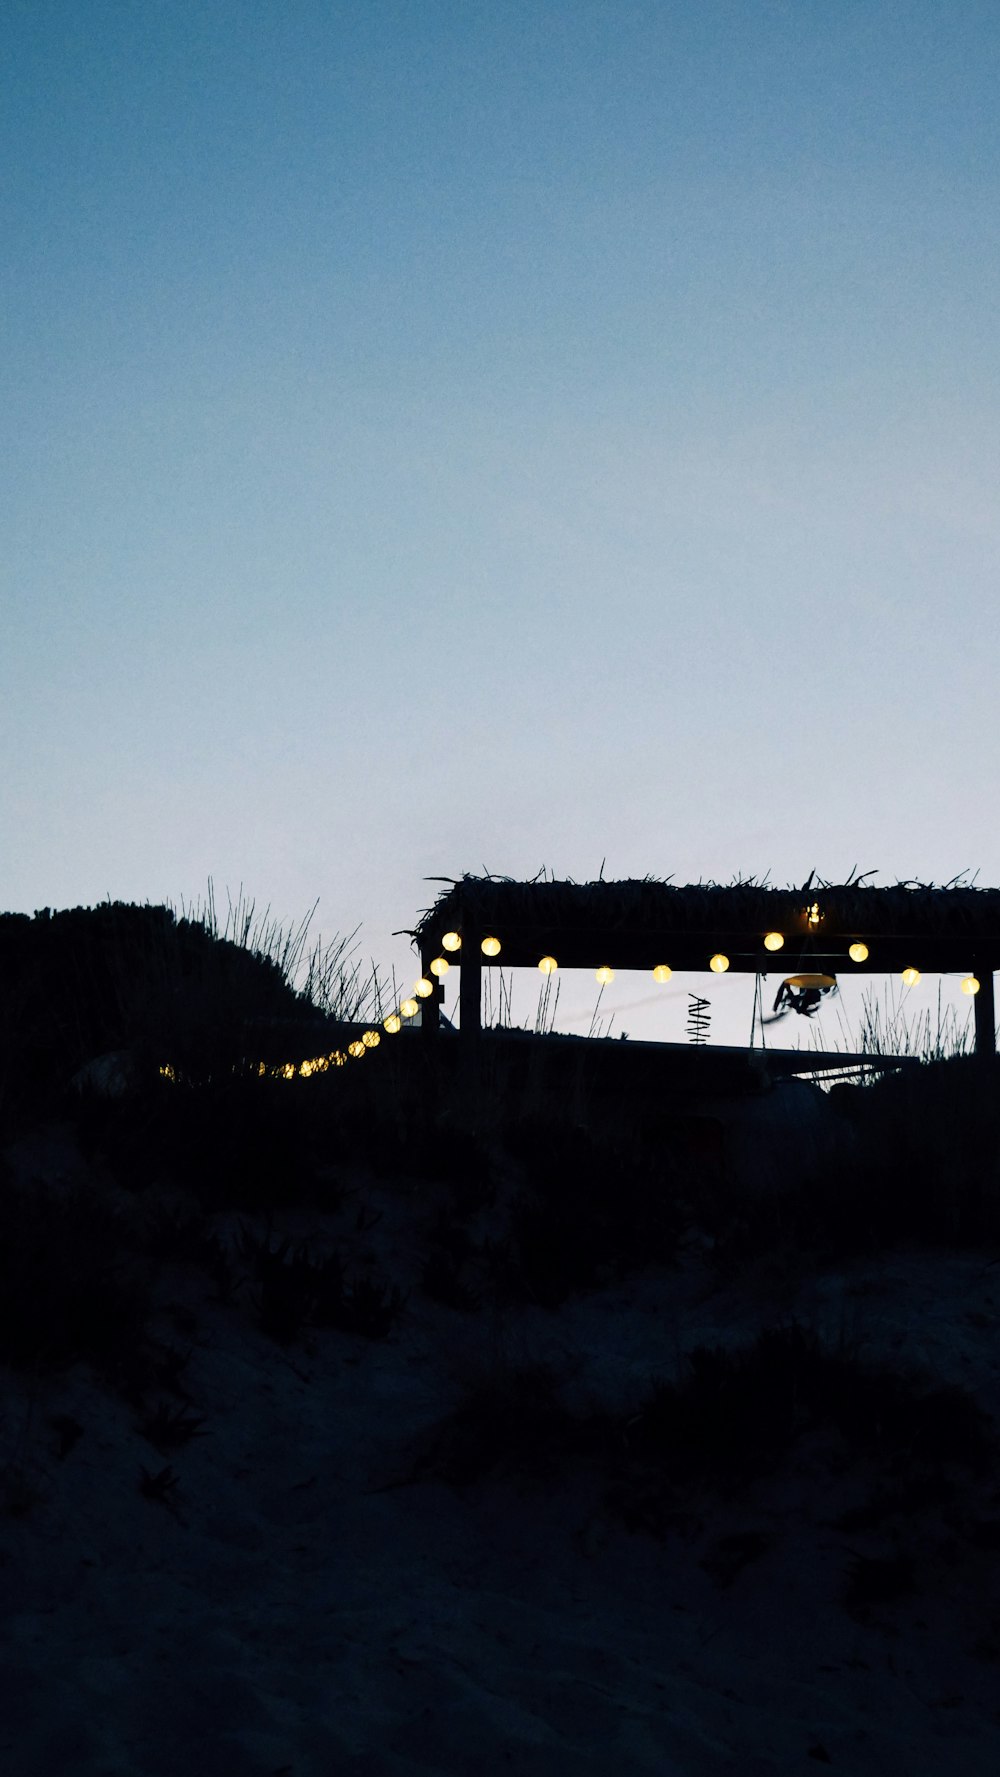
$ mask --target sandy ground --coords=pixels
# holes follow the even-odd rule
[[[184,1381],[205,1434],[164,1458],[137,1431],[135,1413],[84,1366],[40,1383],[4,1372],[0,1464],[39,1495],[26,1515],[0,1515],[0,1761],[11,1776],[287,1777],[617,1773],[670,1777],[791,1777],[826,1764],[857,1777],[992,1777],[1000,1767],[1000,1556],[963,1539],[963,1524],[1000,1522],[1000,1475],[967,1482],[960,1504],[851,1536],[830,1521],[866,1494],[863,1473],[837,1473],[813,1445],[737,1502],[701,1495],[661,1541],[625,1530],[603,1511],[592,1473],[547,1486],[495,1479],[458,1490],[432,1479],[394,1487],[471,1375],[490,1373],[500,1359],[556,1362],[568,1402],[622,1405],[698,1343],[739,1340],[784,1312],[971,1387],[991,1413],[1000,1410],[1000,1269],[983,1256],[899,1254],[820,1277],[758,1271],[723,1288],[695,1251],[682,1264],[546,1311],[532,1308],[461,1315],[412,1291],[402,1320],[384,1342],[326,1330],[283,1350],[259,1331],[246,1305],[218,1305],[208,1279],[173,1265],[158,1280],[157,1331],[193,1351]],[[430,1187],[359,1180],[349,1216],[290,1218],[291,1228],[351,1243],[412,1289],[416,1235],[435,1211]],[[915,1592],[858,1619],[841,1598],[852,1559],[903,1548],[917,1563]],[[144,1498],[137,1481],[169,1460],[179,1480],[170,1505]],[[353,1230],[354,1201],[382,1212],[376,1228]],[[59,1415],[83,1427],[72,1449],[60,1456]]]

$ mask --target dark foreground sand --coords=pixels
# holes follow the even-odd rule
[[[697,1498],[662,1542],[626,1532],[599,1509],[599,1489],[586,1471],[544,1488],[493,1479],[459,1492],[434,1479],[393,1487],[470,1377],[541,1356],[559,1364],[567,1400],[621,1405],[697,1343],[745,1337],[783,1311],[969,1386],[993,1412],[1000,1396],[1000,1272],[983,1257],[896,1255],[823,1277],[758,1272],[723,1288],[695,1252],[681,1265],[546,1312],[531,1308],[464,1316],[412,1292],[400,1326],[382,1343],[330,1331],[282,1351],[258,1330],[246,1308],[214,1304],[207,1279],[173,1266],[160,1277],[158,1325],[165,1339],[195,1345],[186,1380],[206,1434],[169,1456],[179,1480],[172,1510],[140,1495],[138,1474],[165,1464],[135,1428],[135,1414],[83,1368],[35,1385],[4,1372],[0,1461],[41,1493],[27,1517],[0,1516],[0,1764],[14,1777],[266,1777],[423,1777],[495,1772],[551,1777],[587,1772],[660,1777],[790,1777],[827,1765],[856,1777],[994,1777],[1000,1766],[1000,1558],[956,1536],[956,1523],[1000,1521],[1000,1475],[968,1482],[960,1505],[850,1536],[830,1521],[866,1494],[863,1474],[833,1472],[822,1447],[802,1447],[788,1467],[737,1502]],[[387,1271],[412,1284],[405,1255],[431,1209],[425,1187],[358,1182],[359,1193],[383,1219],[355,1240]],[[915,1558],[915,1591],[858,1619],[841,1598],[852,1559],[904,1547]],[[51,1420],[69,1413],[84,1432],[62,1459]],[[314,1232],[317,1218],[295,1216],[291,1227]]]

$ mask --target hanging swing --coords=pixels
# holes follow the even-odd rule
[[[784,1016],[790,1011],[809,1017],[814,1016],[822,1002],[838,992],[838,983],[835,975],[819,973],[799,973],[783,980],[775,997],[772,1017],[768,1022]]]

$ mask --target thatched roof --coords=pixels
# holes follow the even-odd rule
[[[927,971],[1000,966],[1000,890],[955,881],[943,887],[911,881],[876,888],[857,876],[837,885],[812,874],[802,886],[775,887],[750,877],[723,886],[713,882],[682,885],[654,878],[580,883],[548,879],[521,882],[502,877],[466,875],[448,883],[411,934],[422,951],[437,947],[448,929],[478,940],[488,933],[501,939],[500,966],[533,966],[547,949],[568,966],[589,966],[602,961],[624,968],[648,967],[661,960],[674,968],[706,968],[711,947],[726,950],[734,968],[778,968],[799,955],[843,959],[852,940],[874,941],[867,967],[880,972],[910,962]],[[771,930],[785,934],[785,951],[773,954],[763,950],[763,935]],[[810,923],[809,908],[819,907],[819,923]]]

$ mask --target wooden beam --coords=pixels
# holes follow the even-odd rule
[[[482,958],[478,932],[463,933],[462,947],[458,955],[460,970],[459,995],[460,1033],[465,1042],[473,1042],[480,1036],[482,1027],[481,1007],[482,991]]]
[[[977,1056],[988,1060],[996,1056],[994,977],[991,970],[981,966],[977,973],[980,984],[979,992],[975,995],[975,1044]]]
[[[708,972],[709,957],[717,951],[730,957],[730,973],[764,973],[778,977],[812,967],[843,976],[882,976],[900,973],[905,966],[916,965],[924,975],[960,973],[974,966],[973,958],[978,955],[980,969],[1000,968],[1000,936],[989,947],[966,936],[936,933],[912,936],[822,932],[805,938],[788,933],[783,951],[766,952],[761,934],[744,930],[670,931],[627,928],[560,929],[556,927],[505,930],[500,925],[501,953],[494,959],[482,959],[480,967],[535,968],[541,955],[554,954],[561,969],[594,969],[605,962],[618,971],[650,972],[656,963],[667,963],[677,974]],[[854,963],[847,954],[850,943],[858,936],[864,937],[870,952],[865,962]],[[477,950],[482,928],[472,928],[463,949],[471,942]]]
[[[421,999],[421,1032],[428,1036],[436,1036],[440,1029],[440,1008],[443,991],[441,985],[430,971],[430,963],[438,953],[433,946],[421,950],[421,974],[434,984],[434,992],[425,999]]]

